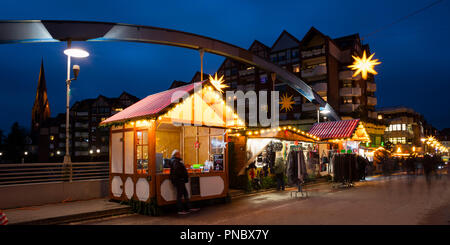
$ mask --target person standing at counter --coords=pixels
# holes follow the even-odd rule
[[[192,209],[190,205],[188,193],[185,185],[189,180],[188,173],[184,164],[181,158],[179,150],[173,150],[172,155],[171,162],[170,179],[172,183],[176,189],[177,193],[177,204],[178,214],[187,214],[191,211],[197,211],[200,209]],[[183,205],[182,199],[183,195],[185,200],[185,205]]]

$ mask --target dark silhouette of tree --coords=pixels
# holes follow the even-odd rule
[[[6,139],[5,151],[5,157],[9,162],[14,163],[18,163],[22,162],[22,158],[25,158],[24,153],[26,149],[26,139],[27,133],[24,127],[22,127],[17,123],[19,122],[15,122],[11,127],[11,131],[8,135]]]

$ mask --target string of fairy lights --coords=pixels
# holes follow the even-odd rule
[[[428,136],[430,137],[423,138],[420,140],[424,143],[435,149],[440,152],[444,152],[447,153],[448,151],[448,149],[444,146],[443,146],[441,142],[440,142],[433,136]]]
[[[283,126],[270,128],[252,129],[248,128],[238,129],[228,129],[227,131],[230,136],[263,136],[267,135],[271,133],[279,132],[283,130],[285,131],[289,131],[300,136],[306,137],[320,142],[320,138],[316,136],[306,132],[294,126],[289,125],[287,126]]]

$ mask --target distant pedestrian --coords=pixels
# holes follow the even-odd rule
[[[407,173],[408,179],[408,184],[412,184],[415,177],[415,172],[416,170],[414,162],[415,162],[415,157],[411,155],[404,161],[404,168]]]
[[[433,169],[434,164],[434,160],[431,156],[427,155],[424,156],[423,165],[423,171],[426,178],[426,181],[429,186],[431,183],[431,176]]]
[[[278,156],[277,156],[274,167],[274,170],[277,182],[277,190],[281,190],[280,189],[284,191],[285,189],[285,184],[284,180],[286,167],[285,166],[285,162],[283,158]]]
[[[196,211],[200,209],[192,209],[190,204],[189,199],[188,193],[185,185],[189,180],[187,171],[185,166],[181,158],[179,150],[174,150],[172,154],[171,162],[170,179],[172,183],[176,189],[177,193],[177,204],[178,214],[186,214],[192,211]],[[183,196],[185,200],[184,206],[182,201]]]
[[[4,214],[2,210],[0,210],[0,225],[6,225],[8,224],[8,220],[5,213]]]
[[[394,163],[394,160],[391,158],[387,158],[389,159],[385,159],[382,164],[383,175],[386,177],[390,178],[392,171]]]

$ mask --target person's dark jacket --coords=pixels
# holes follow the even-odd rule
[[[173,157],[172,159],[171,157],[171,164],[170,179],[174,185],[181,183],[183,183],[183,184],[188,182],[188,173],[185,167],[180,158]]]

